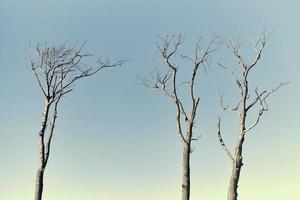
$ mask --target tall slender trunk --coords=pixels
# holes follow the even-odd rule
[[[228,191],[227,196],[227,200],[237,200],[238,194],[237,189],[238,191],[238,186],[242,165],[243,167],[243,156],[242,158],[243,145],[245,138],[245,131],[246,111],[246,103],[248,91],[246,87],[246,91],[245,94],[242,98],[242,111],[240,115],[240,134],[235,150],[234,160],[232,168],[232,171],[230,179]]]
[[[43,185],[44,174],[45,164],[45,153],[44,136],[45,135],[41,134],[39,136],[39,165],[36,176],[35,191],[35,200],[40,200],[42,199]]]
[[[38,136],[39,138],[39,164],[36,176],[35,189],[35,200],[40,200],[42,199],[43,185],[44,174],[45,166],[45,148],[44,137],[47,125],[49,113],[50,105],[48,101],[46,100],[41,127],[41,129]]]
[[[182,186],[182,200],[189,200],[190,198],[190,146],[189,144],[185,144],[184,146],[183,153],[183,169]]]
[[[238,194],[237,189],[238,191],[238,186],[241,170],[243,164],[242,161],[242,152],[237,152],[237,154],[235,162],[233,164],[232,172],[231,174],[228,191],[227,198],[227,200],[237,200]]]
[[[33,199],[37,200],[41,200],[42,198],[43,186],[44,170],[45,169],[41,169],[39,168],[36,175],[36,181],[35,194],[35,198]]]

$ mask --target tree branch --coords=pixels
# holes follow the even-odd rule
[[[268,106],[266,102],[266,100],[270,95],[278,90],[283,86],[290,83],[287,82],[281,82],[280,85],[268,92],[266,91],[262,91],[264,92],[259,93],[257,87],[255,91],[256,96],[255,100],[247,107],[246,111],[247,111],[258,102],[260,103],[260,109],[257,115],[256,119],[252,125],[249,128],[245,129],[244,133],[248,132],[255,127],[259,123],[260,119],[264,112],[269,110]]]
[[[223,149],[233,164],[235,161],[235,160],[229,150],[224,142],[224,141],[221,135],[220,125],[221,121],[220,117],[218,117],[218,124],[217,129],[218,127],[217,131],[218,129],[218,138],[221,145]]]

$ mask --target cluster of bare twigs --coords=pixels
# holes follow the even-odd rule
[[[277,87],[269,91],[265,90],[261,91],[256,87],[254,92],[255,96],[251,101],[249,91],[249,83],[248,79],[249,73],[253,70],[260,60],[268,38],[269,36],[265,32],[255,41],[253,41],[253,46],[256,54],[254,59],[249,65],[244,57],[241,52],[241,45],[238,39],[227,46],[232,50],[232,51],[240,67],[241,76],[239,77],[233,67],[229,67],[222,64],[218,63],[221,67],[229,71],[232,76],[240,94],[240,99],[236,106],[231,107],[228,105],[225,106],[224,103],[223,96],[219,90],[220,105],[223,110],[238,112],[240,117],[247,116],[247,112],[248,112],[257,105],[259,108],[255,121],[248,127],[244,127],[244,129],[240,134],[245,134],[255,127],[259,122],[263,113],[269,110],[269,107],[266,101],[269,96],[278,90],[289,82],[284,82],[280,83]],[[232,161],[232,156],[225,144],[222,138],[220,131],[220,122],[221,120],[219,116],[218,129],[218,136],[221,144]]]
[[[98,61],[98,66],[94,67],[88,67],[82,63],[82,59],[93,56],[91,54],[83,52],[85,44],[84,42],[81,46],[77,47],[77,45],[68,46],[67,44],[57,47],[37,44],[35,53],[38,59],[31,61],[31,67],[40,88],[41,89],[46,100],[46,106],[43,115],[43,121],[40,135],[44,135],[47,124],[50,107],[54,103],[53,117],[50,125],[49,138],[46,144],[46,152],[44,156],[44,166],[47,163],[49,155],[50,144],[57,115],[57,107],[61,97],[73,90],[74,83],[79,80],[93,75],[104,68],[115,67],[121,65],[127,61],[121,60],[115,63],[111,63],[108,59],[104,62]]]
[[[67,44],[57,47],[49,47],[46,45],[42,47],[39,43],[36,48],[36,53],[38,60],[34,61],[31,61],[31,66],[40,87],[45,97],[49,100],[53,102],[62,96],[72,91],[73,89],[73,84],[80,79],[93,75],[104,68],[115,67],[123,64],[127,61],[121,60],[115,63],[111,63],[108,59],[104,61],[98,60],[98,66],[92,67],[88,67],[82,63],[82,59],[93,56],[91,54],[82,52],[84,48],[85,44],[84,42],[79,48],[77,45],[68,46]]]
[[[172,36],[168,35],[164,38],[162,38],[161,44],[157,44],[157,47],[161,55],[163,60],[167,67],[167,73],[160,73],[158,69],[157,69],[152,73],[149,74],[150,80],[147,78],[139,78],[142,84],[146,87],[152,90],[156,90],[160,91],[165,95],[171,98],[171,100],[175,103],[177,112],[176,117],[178,132],[182,142],[188,145],[193,141],[198,139],[192,137],[192,128],[194,124],[196,113],[200,98],[195,96],[195,79],[198,72],[201,66],[205,67],[208,63],[209,56],[218,50],[221,42],[219,37],[215,36],[211,39],[207,46],[203,47],[203,38],[202,36],[196,44],[193,57],[185,55],[179,55],[182,58],[191,61],[192,65],[192,71],[190,81],[178,83],[177,78],[178,71],[179,67],[175,65],[173,60],[176,55],[178,56],[178,52],[179,48],[183,42],[182,35],[176,36]],[[177,88],[184,84],[189,84],[189,93],[190,99],[192,103],[191,112],[188,114],[179,96]],[[182,128],[182,121],[186,122],[187,129],[185,134]]]

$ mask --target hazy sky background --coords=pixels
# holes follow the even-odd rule
[[[66,42],[87,41],[86,49],[97,57],[109,57],[114,61],[125,57],[129,62],[118,69],[105,70],[93,77],[78,83],[74,92],[65,97],[59,111],[59,115],[50,158],[45,175],[44,200],[86,200],[180,200],[181,180],[181,146],[176,132],[175,115],[175,107],[168,98],[158,93],[148,91],[135,83],[137,75],[144,76],[155,67],[163,67],[155,44],[161,35],[183,33],[185,42],[182,47],[182,53],[191,53],[197,39],[201,34],[209,37],[214,33],[222,36],[229,40],[240,36],[245,48],[243,52],[249,52],[249,39],[258,35],[265,29],[274,30],[263,55],[261,63],[251,75],[251,82],[263,89],[275,87],[282,81],[292,82],[272,96],[269,102],[270,110],[262,117],[262,122],[247,138],[244,149],[244,161],[239,190],[240,200],[293,200],[300,199],[299,187],[300,173],[299,99],[300,69],[299,65],[300,49],[300,25],[299,2],[290,0],[283,1],[235,0],[220,1],[214,0],[154,0],[150,1],[134,0],[119,1],[107,0],[30,0],[24,1],[0,0],[0,67],[1,71],[0,88],[0,200],[33,200],[35,176],[37,165],[37,133],[39,129],[43,104],[43,99],[29,66],[33,43],[44,42],[51,44],[59,44]],[[215,59],[227,64],[235,64],[232,55],[225,46],[211,62],[211,68],[207,76],[202,70],[197,83],[201,101],[195,134],[202,134],[201,139],[194,144],[195,151],[192,155],[192,190],[191,199],[221,200],[226,198],[227,187],[231,168],[230,163],[219,144],[216,135],[217,116],[221,115],[223,119],[223,136],[226,142],[233,147],[238,129],[238,121],[234,114],[221,112],[218,105],[217,88],[223,89],[228,102],[236,99],[238,94],[230,78],[230,74],[216,66]],[[178,61],[185,70],[191,69],[189,63]]]

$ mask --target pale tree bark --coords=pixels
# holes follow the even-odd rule
[[[269,109],[266,100],[270,95],[276,91],[282,86],[287,83],[282,83],[277,87],[270,91],[259,91],[257,86],[254,92],[254,98],[250,98],[249,89],[249,74],[255,67],[258,63],[261,58],[262,53],[265,47],[268,36],[264,32],[254,43],[254,47],[256,54],[255,58],[250,64],[246,62],[244,57],[241,52],[241,46],[239,41],[236,41],[229,46],[232,50],[235,58],[240,66],[240,71],[238,72],[234,69],[232,67],[228,67],[222,64],[219,65],[224,68],[229,70],[236,84],[240,94],[240,99],[238,103],[235,107],[231,108],[228,106],[224,106],[223,101],[223,95],[220,94],[220,104],[223,110],[227,110],[237,112],[239,115],[239,135],[233,153],[231,153],[224,141],[221,134],[220,126],[221,120],[219,116],[218,124],[218,138],[221,145],[225,152],[229,158],[232,164],[232,169],[228,187],[227,200],[238,200],[238,185],[240,178],[241,171],[243,164],[243,146],[247,133],[259,123],[262,115]],[[254,109],[252,108],[256,108],[257,114],[255,119],[249,127],[247,124],[249,111]]]
[[[181,188],[182,192],[182,200],[189,200],[190,198],[191,183],[190,158],[192,151],[192,141],[199,139],[194,137],[194,130],[195,120],[200,99],[199,97],[195,97],[195,83],[197,74],[202,65],[205,69],[208,63],[209,56],[217,50],[220,43],[219,37],[214,36],[204,48],[202,38],[197,43],[195,49],[195,53],[193,57],[180,55],[180,57],[192,62],[192,73],[189,81],[181,83],[178,83],[177,76],[178,78],[178,66],[175,65],[173,60],[176,55],[178,56],[178,49],[182,43],[182,36],[180,35],[177,37],[168,35],[162,39],[162,43],[158,47],[164,62],[167,67],[167,72],[161,73],[157,70],[149,75],[151,80],[147,78],[140,78],[143,85],[152,90],[156,90],[160,91],[171,99],[175,106],[176,110],[176,121],[178,133],[183,148],[182,167],[182,184]],[[188,95],[191,103],[183,106],[183,102],[179,96],[178,87],[184,84],[188,85]],[[189,114],[186,109],[186,108],[189,104]]]
[[[41,200],[43,191],[45,170],[49,159],[52,140],[57,119],[58,107],[62,97],[72,91],[76,82],[82,79],[93,75],[105,68],[109,68],[119,66],[123,64],[126,60],[121,60],[115,63],[111,63],[107,60],[103,62],[100,59],[95,67],[88,67],[82,63],[84,58],[91,57],[91,54],[83,53],[84,45],[83,43],[79,48],[75,45],[71,46],[64,45],[56,47],[52,46],[50,47],[45,44],[43,47],[39,44],[38,44],[35,51],[36,59],[31,61],[31,67],[37,81],[38,85],[42,92],[45,100],[44,109],[42,116],[41,127],[38,134],[39,146],[39,151],[38,155],[39,159],[35,187],[35,200]]]
[[[182,186],[182,199],[185,200],[189,200],[190,198],[190,153],[191,153],[190,149],[190,145],[184,145],[183,150],[183,169]]]
[[[44,170],[45,164],[44,166],[45,154],[44,138],[46,127],[46,125],[48,120],[49,108],[50,106],[48,102],[46,100],[45,107],[43,114],[43,118],[42,122],[41,129],[38,135],[39,141],[39,163],[37,172],[36,177],[35,197],[35,199],[42,199],[43,184]]]

